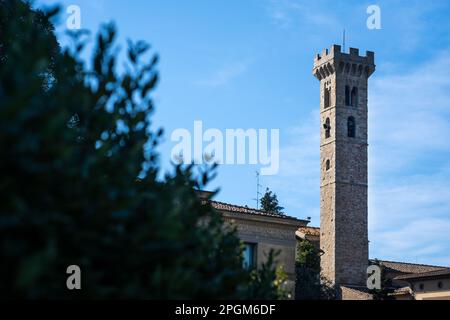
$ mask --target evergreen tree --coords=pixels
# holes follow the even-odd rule
[[[85,43],[81,33],[74,34],[74,49],[58,50],[50,20],[57,12],[45,13],[32,10],[29,3],[16,0],[0,1],[0,149],[2,153],[0,164],[0,235],[0,296],[11,298],[80,298],[211,299],[278,298],[276,271],[269,261],[260,271],[247,271],[242,266],[242,246],[234,230],[225,229],[220,215],[210,205],[199,200],[194,189],[203,188],[215,174],[216,168],[199,168],[176,166],[171,173],[162,174],[157,149],[163,130],[154,127],[152,120],[154,109],[152,93],[158,83],[157,56],[149,53],[149,46],[143,42],[129,43],[126,65],[123,72],[117,72],[118,51],[115,44],[116,30],[112,24],[103,26],[97,36],[91,62],[87,62],[80,58]],[[67,267],[78,264],[82,272],[82,291],[70,291],[66,289]]]
[[[285,207],[281,207],[278,200],[277,195],[271,191],[267,188],[265,193],[263,197],[261,198],[260,202],[262,210],[266,211],[267,212],[280,215],[284,215],[283,211]]]
[[[298,242],[297,250],[296,269],[296,300],[331,300],[335,298],[335,289],[326,280],[321,277],[320,256],[318,249],[308,240],[303,240]]]

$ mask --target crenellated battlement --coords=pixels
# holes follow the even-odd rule
[[[348,53],[342,52],[340,45],[334,45],[329,49],[323,49],[321,54],[315,54],[313,74],[320,80],[325,78],[337,71],[341,73],[347,72],[353,76],[360,76],[364,75],[368,78],[375,70],[375,54],[371,51],[366,51],[366,56],[361,56],[359,53],[359,49],[355,48],[350,48]]]
[[[341,45],[334,45],[329,49],[323,49],[321,54],[316,54],[315,59],[315,65],[316,63],[320,64],[327,60],[339,58],[344,59],[348,59],[363,62],[370,64],[374,64],[374,52],[370,51],[366,51],[366,55],[362,57],[359,53],[359,49],[355,48],[350,48],[348,53],[342,52]]]

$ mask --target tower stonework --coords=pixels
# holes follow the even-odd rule
[[[334,44],[330,50],[326,50],[315,56],[313,74],[320,82],[320,109],[321,131],[320,147],[321,185],[321,224],[320,245],[323,252],[321,259],[322,276],[338,286],[365,286],[367,278],[368,254],[368,78],[375,72],[374,53],[369,51],[361,57],[358,49],[351,48],[349,53],[341,52],[341,47]]]

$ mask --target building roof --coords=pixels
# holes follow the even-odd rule
[[[300,227],[297,231],[298,233],[307,235],[308,236],[316,237],[320,237],[320,228],[316,227],[310,227],[306,226],[304,227]]]
[[[415,274],[434,271],[445,269],[450,269],[450,268],[442,266],[434,266],[430,265],[418,264],[399,262],[387,261],[379,260],[380,263],[385,267],[387,272],[402,273],[411,274]],[[371,260],[372,263],[375,263],[375,260]]]
[[[405,286],[407,287],[402,287],[395,289],[393,293],[389,294],[392,296],[410,295],[409,296],[412,294],[411,289],[409,286]]]
[[[345,285],[341,285],[340,287],[342,298],[345,300],[373,300],[373,296],[372,295],[367,287],[357,286]]]
[[[204,203],[210,203],[213,208],[220,211],[239,214],[275,218],[287,221],[295,222],[299,225],[306,225],[311,221],[296,218],[291,216],[277,214],[244,206],[235,205],[227,203],[211,200],[215,193],[213,192],[202,190],[195,190],[197,195],[202,201]]]
[[[218,210],[223,211],[231,212],[235,213],[246,214],[262,216],[271,217],[282,219],[293,220],[305,222],[305,224],[309,222],[310,221],[300,219],[290,216],[285,215],[281,215],[264,211],[242,206],[234,205],[226,203],[215,201],[210,201],[212,207]]]
[[[409,274],[397,276],[395,279],[400,280],[412,280],[430,278],[442,278],[440,277],[450,278],[450,268],[444,268],[444,269],[433,271],[418,273]]]

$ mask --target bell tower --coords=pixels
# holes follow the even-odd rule
[[[321,137],[320,141],[321,193],[320,205],[321,219],[320,247],[323,252],[321,259],[322,275],[336,285],[365,286],[367,278],[368,254],[368,80],[375,70],[374,53],[369,51],[361,57],[358,49],[351,48],[349,53],[341,52],[341,47],[334,44],[330,50],[325,50],[315,56],[313,74],[320,82],[320,101]]]

